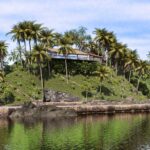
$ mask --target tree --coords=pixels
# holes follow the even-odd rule
[[[42,44],[43,44],[45,48],[50,48],[54,47],[54,36],[53,29],[49,30],[50,29],[45,29],[41,30],[40,34],[40,38],[39,39]]]
[[[108,52],[110,49],[111,45],[115,42],[116,42],[116,38],[113,32],[109,32],[104,28],[102,29],[96,28],[94,32],[92,33],[96,34],[95,38],[94,39],[98,45],[99,49],[97,49],[98,51],[98,56],[102,50],[103,54],[105,51],[106,66],[108,63],[108,56],[109,56]]]
[[[85,93],[86,102],[88,99],[88,95],[90,92],[92,88],[91,84],[87,81],[84,81],[81,86]]]
[[[99,90],[101,95],[101,91],[102,83],[104,80],[104,79],[108,78],[110,73],[110,69],[108,67],[104,66],[99,66],[97,70],[97,71],[94,72],[94,75],[95,73],[98,77],[100,82]]]
[[[13,41],[17,41],[19,53],[20,53],[20,60],[23,67],[22,51],[21,44],[22,39],[23,41],[22,36],[22,31],[19,26],[19,24],[16,25],[15,24],[9,33],[7,33],[7,35],[10,34],[12,35],[12,39]]]
[[[6,57],[7,53],[7,47],[8,47],[6,43],[4,42],[6,41],[0,41],[0,58],[1,66],[1,70],[3,70],[3,67],[4,63],[3,65],[4,59]]]
[[[59,53],[64,55],[65,57],[65,65],[66,77],[67,85],[68,83],[68,71],[67,62],[67,58],[70,53],[75,53],[75,52],[71,46],[70,47],[70,43],[69,45],[67,39],[63,38],[61,38],[60,43]]]
[[[43,25],[41,24],[34,23],[31,27],[32,37],[36,46],[38,43],[39,38],[40,40],[40,36],[41,30],[45,29],[41,26]]]
[[[45,50],[43,45],[41,44],[39,45],[35,45],[33,49],[32,58],[33,62],[37,63],[39,67],[40,73],[41,84],[42,92],[43,102],[45,102],[44,91],[44,84],[43,80],[44,82],[43,77],[42,65],[47,59],[51,59],[50,58],[49,54],[48,56]]]
[[[135,50],[133,51],[129,51],[127,54],[126,59],[125,57],[125,62],[124,67],[125,71],[129,71],[129,75],[128,80],[130,83],[132,72],[135,71],[136,68],[138,64],[138,58],[137,51]]]
[[[116,74],[118,74],[118,64],[119,66],[118,62],[119,64],[119,60],[124,54],[124,52],[127,46],[125,44],[119,43],[115,43],[111,48],[109,52],[109,56],[110,54],[111,58],[114,58],[115,67],[116,71]]]
[[[27,39],[29,46],[30,54],[31,56],[32,45],[31,47],[31,42],[33,39],[33,34],[34,34],[32,30],[35,23],[35,21],[26,21],[23,23],[25,23],[25,27],[26,41]]]
[[[20,30],[21,37],[23,44],[24,42],[24,46],[25,54],[27,52],[26,43],[27,36],[27,32],[28,22],[26,21],[22,22],[20,22],[18,23],[18,27]]]
[[[64,37],[68,40],[68,44],[69,42],[70,44],[75,46],[77,48],[82,51],[85,51],[86,49],[86,44],[87,44],[92,40],[91,36],[86,33],[87,28],[86,30],[86,28],[81,26],[82,27],[80,27],[77,29],[75,29],[65,32]]]
[[[48,48],[53,48],[55,44],[54,41],[54,36],[53,29],[51,30],[47,29],[43,29],[42,31],[41,29],[40,36],[40,41],[44,46],[44,47],[47,51],[46,52],[48,53]],[[48,59],[47,63],[48,67],[48,72],[50,77],[50,63]]]
[[[9,56],[9,60],[13,62],[13,63],[17,63],[17,65],[20,60],[19,51],[18,52],[18,47],[15,49],[11,52],[10,52]]]
[[[150,72],[149,63],[148,65],[147,61],[145,61],[139,60],[138,65],[137,69],[136,67],[136,72],[138,73],[138,77],[137,88],[137,92],[139,88],[139,84],[141,79],[145,74],[149,74]]]

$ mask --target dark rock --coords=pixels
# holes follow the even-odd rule
[[[30,101],[29,102],[25,102],[23,105],[23,108],[35,108],[37,106],[35,104]]]
[[[71,109],[67,109],[59,108],[53,105],[42,105],[44,106],[39,106],[34,108],[24,107],[20,109],[14,110],[9,116],[9,118],[23,118],[27,117],[42,118],[48,117],[49,118],[64,117],[68,117],[77,116],[77,114],[75,110]]]
[[[77,97],[75,97],[69,94],[62,92],[52,90],[48,89],[45,89],[44,91],[45,101],[47,102],[51,102],[49,101],[54,102],[58,102],[62,101],[71,102],[79,101],[80,99]]]

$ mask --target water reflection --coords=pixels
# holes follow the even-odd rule
[[[150,149],[150,115],[146,114],[142,114],[134,115],[124,114],[126,115],[104,116],[92,116],[84,117],[68,118],[46,119],[48,118],[40,119],[35,119],[11,120],[0,120],[0,150],[137,150],[146,150]]]

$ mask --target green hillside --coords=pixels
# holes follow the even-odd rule
[[[131,84],[122,76],[117,76],[112,70],[110,76],[110,77],[103,82],[102,87],[102,91],[101,95],[98,91],[99,84],[99,80],[98,78],[94,76],[90,76],[86,77],[82,75],[79,75],[71,76],[69,80],[69,84],[67,84],[64,76],[59,74],[55,75],[52,75],[51,79],[45,80],[45,88],[69,93],[73,95],[81,98],[81,100],[85,100],[85,90],[88,86],[88,100],[92,99],[96,99],[115,100],[129,99],[140,100],[145,99],[147,98],[141,94],[143,93],[139,92],[137,96],[137,94],[135,89],[132,84]],[[38,77],[27,72],[22,69],[16,69],[16,68],[5,76],[5,83],[6,92],[10,91],[13,93],[14,97],[14,104],[23,103],[24,101],[28,101],[41,98],[41,90],[39,77]]]

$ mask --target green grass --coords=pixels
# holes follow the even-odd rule
[[[86,77],[82,75],[71,76],[69,80],[69,84],[66,83],[65,76],[61,75],[52,75],[54,76],[50,79],[45,81],[45,88],[69,93],[75,96],[79,97],[83,100],[86,98],[83,94],[84,90],[82,85],[86,82],[89,86],[91,95],[89,95],[88,99],[95,99],[116,100],[129,99],[141,100],[146,99],[146,97],[142,95],[140,91],[138,95],[135,91],[135,89],[132,84],[129,83],[124,77],[120,76],[117,76],[112,70],[112,72],[109,78],[104,81],[102,85],[102,94],[96,91],[99,85],[99,79],[96,77],[92,76]],[[41,95],[40,90],[41,90],[39,77],[31,74],[26,71],[24,71],[20,69],[16,69],[10,73],[6,75],[5,82],[6,85],[7,83],[7,87],[11,90],[15,97],[15,101],[14,104],[18,104],[22,103],[26,101],[30,101],[36,99],[40,99]]]

